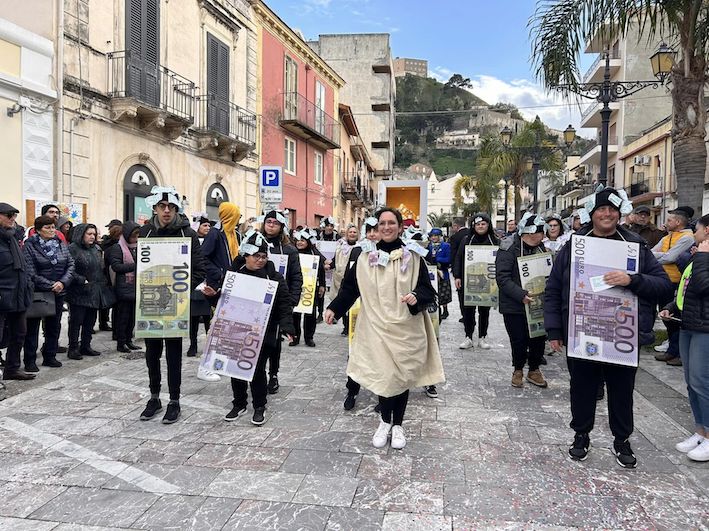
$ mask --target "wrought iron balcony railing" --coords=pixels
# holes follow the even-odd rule
[[[322,109],[297,92],[288,92],[283,94],[283,104],[280,125],[302,138],[309,141],[323,149],[335,149],[340,147],[340,124]]]

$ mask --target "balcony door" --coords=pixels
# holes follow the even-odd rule
[[[207,125],[210,130],[215,130],[225,135],[229,135],[229,120],[230,116],[229,101],[229,47],[208,33],[207,38],[207,91],[209,96],[207,110]]]
[[[298,115],[297,105],[298,107],[298,82],[297,78],[298,70],[298,65],[296,61],[288,56],[285,56],[284,71],[284,118],[287,120],[297,119]]]
[[[325,134],[325,86],[320,81],[316,81],[315,88],[315,129],[321,134]]]
[[[125,86],[126,96],[135,98],[151,106],[158,107],[160,102],[159,50],[160,32],[160,0],[126,0],[126,73]]]

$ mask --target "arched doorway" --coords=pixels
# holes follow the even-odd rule
[[[155,178],[151,170],[146,166],[139,164],[130,167],[127,171],[124,180],[123,190],[124,200],[124,220],[133,220],[141,226],[152,217],[152,210],[145,202],[145,198],[149,196],[152,188],[156,183]]]
[[[229,201],[228,193],[225,188],[219,183],[214,183],[208,189],[206,201],[206,211],[210,220],[219,221],[218,213],[220,202]]]

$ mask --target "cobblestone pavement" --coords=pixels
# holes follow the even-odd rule
[[[686,436],[691,425],[681,371],[658,363],[645,353],[636,391],[636,430],[631,440],[640,463],[636,470],[621,470],[613,459],[605,403],[600,403],[589,459],[583,463],[570,462],[565,451],[570,440],[567,374],[562,356],[550,357],[545,373],[551,387],[512,389],[509,347],[499,314],[493,311],[490,336],[496,345],[491,351],[458,350],[463,331],[456,311],[443,323],[441,342],[448,382],[439,388],[440,398],[430,399],[420,390],[413,390],[404,426],[409,440],[405,450],[374,449],[370,438],[378,423],[372,395],[363,390],[352,413],[343,411],[346,347],[338,326],[319,325],[315,347],[284,347],[280,393],[269,398],[266,425],[254,428],[247,419],[228,424],[221,419],[231,405],[229,381],[208,384],[195,378],[197,360],[184,357],[182,420],[171,426],[137,420],[147,396],[147,372],[142,359],[119,358],[107,333],[97,334],[95,345],[105,352],[98,360],[68,361],[62,369],[43,370],[35,383],[8,382],[10,398],[0,403],[0,530],[174,529],[444,530],[459,529],[700,529],[709,527],[709,465],[693,463],[673,450],[674,442]]]

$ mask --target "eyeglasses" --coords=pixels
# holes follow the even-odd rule
[[[268,260],[268,254],[258,253],[256,254],[251,255],[253,259],[260,261],[264,261]]]
[[[19,215],[15,212],[11,213],[7,213],[3,212],[1,214],[9,219],[13,219]]]
[[[154,207],[158,210],[170,210],[173,205],[172,205],[168,203],[159,203]]]
[[[278,220],[271,218],[268,219],[264,221],[266,222],[263,222],[267,225],[280,225],[280,223]]]

